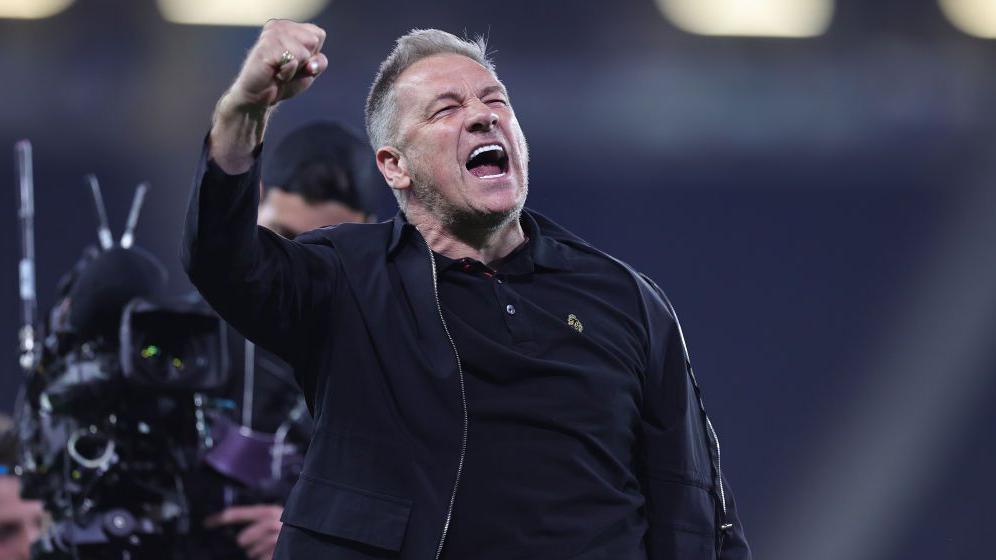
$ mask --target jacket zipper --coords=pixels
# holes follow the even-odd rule
[[[439,317],[454,354],[457,365],[463,416],[463,428],[460,453],[455,480],[449,501],[448,508],[440,539],[435,556],[436,560],[440,559],[451,522],[456,497],[461,477],[467,448],[469,423],[467,401],[461,359],[455,343],[443,314],[439,297],[436,262],[431,248],[426,240],[426,245],[429,255],[432,271],[432,279],[435,301]]]
[[[724,531],[733,525],[725,522],[727,514],[727,509],[725,497],[725,491],[723,487],[723,483],[721,465],[721,454],[718,436],[710,420],[706,415],[706,424],[708,429],[711,434],[716,452],[716,461],[717,477],[719,478],[718,485],[719,495],[724,518],[721,527]]]
[[[706,412],[700,389],[691,364],[690,356],[681,325],[671,302],[661,293],[666,306],[674,319],[684,354],[686,369],[693,385],[701,413],[705,421],[707,432],[707,437],[715,450],[716,458],[714,467],[716,471],[716,481],[722,514],[719,527],[721,535],[734,526],[727,521],[727,507],[721,467],[721,451],[718,436]]]

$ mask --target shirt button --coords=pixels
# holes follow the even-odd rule
[[[506,310],[509,315],[513,315],[517,312],[515,308],[511,303],[506,306]]]
[[[499,284],[503,284],[503,280],[499,278],[497,280],[498,285]]]

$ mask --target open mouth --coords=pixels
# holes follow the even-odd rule
[[[465,166],[470,173],[479,178],[486,179],[500,177],[504,175],[508,169],[508,157],[503,147],[499,144],[486,144],[478,147],[472,151]]]

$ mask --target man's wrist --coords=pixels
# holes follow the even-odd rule
[[[212,126],[210,134],[210,158],[214,161],[227,173],[234,175],[243,173],[251,167],[255,159],[255,153],[262,142],[265,129],[272,107],[267,106],[263,107],[248,103],[241,102],[232,96],[230,92],[223,95],[216,106],[212,121]]]
[[[272,109],[271,105],[251,101],[242,98],[233,89],[229,89],[219,99],[215,107],[213,121],[234,122],[240,120],[248,120],[261,123],[265,123]]]

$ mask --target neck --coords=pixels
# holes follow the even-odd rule
[[[416,227],[433,251],[452,259],[472,258],[489,265],[505,257],[525,241],[525,235],[520,223],[518,211],[499,223],[493,224],[468,223],[457,220],[445,221],[431,213],[420,208],[410,208],[406,215],[409,222]]]

